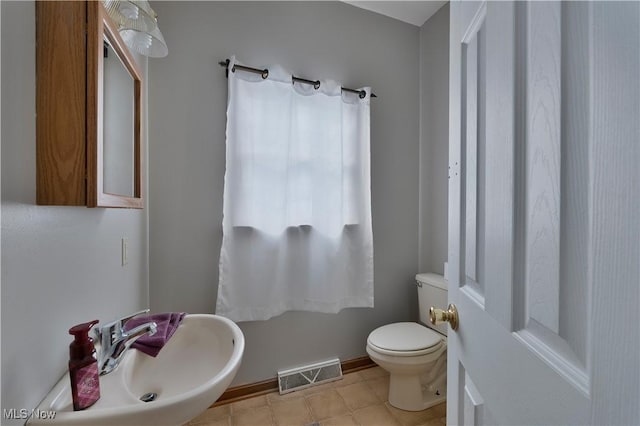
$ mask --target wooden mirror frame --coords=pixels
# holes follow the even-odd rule
[[[143,187],[143,149],[142,104],[143,86],[142,75],[135,60],[124,43],[118,32],[118,28],[108,15],[102,3],[98,1],[88,1],[87,70],[87,207],[101,207],[144,208]],[[132,78],[134,85],[134,171],[133,196],[111,194],[104,191],[104,125],[103,116],[104,94],[104,59],[103,54],[105,36]]]

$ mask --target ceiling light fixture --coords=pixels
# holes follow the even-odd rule
[[[145,56],[157,58],[167,56],[168,50],[166,43],[158,27],[157,26],[154,30],[146,32],[137,30],[132,28],[122,28],[119,32],[126,45],[133,50]]]
[[[138,53],[150,57],[163,57],[168,55],[168,49],[166,43],[157,23],[157,15],[150,6],[147,0],[102,0],[108,14],[118,26],[120,34],[128,47]]]

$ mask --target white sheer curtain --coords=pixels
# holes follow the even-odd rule
[[[292,84],[291,75],[280,68],[271,66],[267,78],[243,71],[229,72],[223,231],[216,313],[237,321],[264,320],[290,310],[299,310],[335,313],[346,307],[373,307],[373,255],[370,190],[370,88],[364,88],[367,96],[361,100],[357,94],[341,92],[340,84],[332,81],[322,81],[319,90],[308,84]],[[229,69],[237,62],[232,58]]]

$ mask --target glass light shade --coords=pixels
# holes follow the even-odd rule
[[[143,55],[156,58],[168,56],[168,48],[160,30],[156,24],[156,28],[147,32],[138,30],[131,28],[123,28],[119,30],[120,35],[127,46],[131,49]]]
[[[146,0],[102,0],[108,15],[121,27],[125,27],[147,32],[151,31],[157,27],[157,23],[155,13]]]

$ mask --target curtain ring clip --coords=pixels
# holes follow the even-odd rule
[[[318,80],[316,80],[313,84],[314,89],[317,90],[320,88],[321,82]]]
[[[366,92],[365,90],[361,90],[360,92],[359,90],[359,97],[360,99],[364,99],[366,96]]]
[[[268,75],[269,75],[269,71],[268,69],[264,69],[262,72],[261,77],[262,75],[262,79],[267,79]]]

